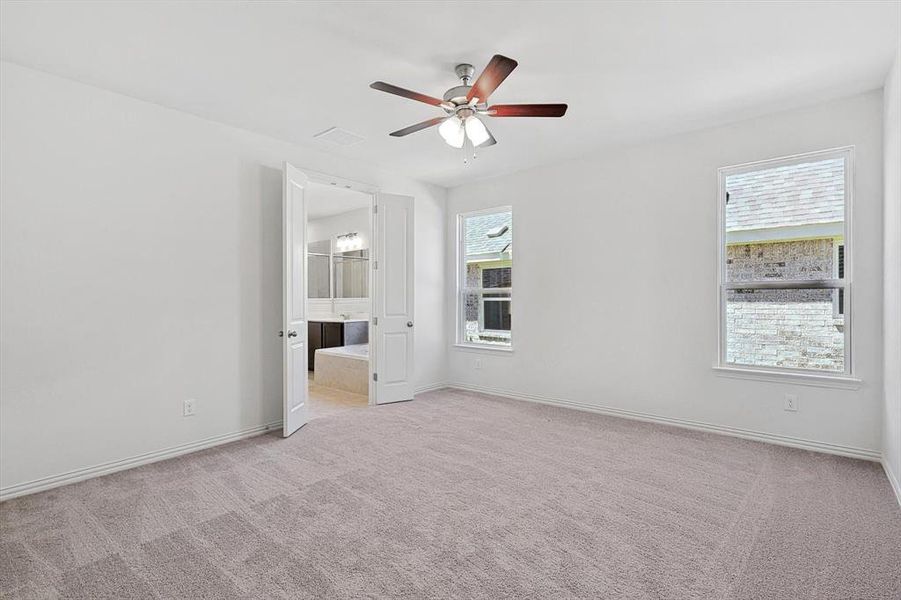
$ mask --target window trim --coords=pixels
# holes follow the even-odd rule
[[[819,380],[857,380],[854,362],[852,327],[853,303],[852,283],[853,279],[853,254],[852,231],[854,187],[854,147],[853,145],[721,167],[717,171],[718,183],[716,215],[717,247],[716,305],[717,309],[717,355],[713,368],[719,372],[741,373],[762,379],[776,375],[790,379],[792,375],[797,375],[797,380],[806,380],[815,377]],[[728,176],[764,169],[827,159],[843,158],[844,162],[845,213],[843,226],[844,264],[844,279],[800,280],[787,280],[763,282],[726,282],[725,182]],[[844,371],[836,372],[811,369],[731,363],[726,361],[726,292],[730,289],[787,289],[844,289]]]
[[[511,317],[511,327],[509,331],[501,329],[501,333],[509,333],[510,343],[506,345],[467,341],[465,337],[465,309],[464,294],[468,291],[477,291],[484,294],[486,289],[490,292],[509,292],[512,318],[513,290],[512,285],[508,288],[466,288],[465,283],[465,244],[464,227],[465,219],[469,217],[504,212],[509,212],[511,216],[511,227],[515,232],[514,221],[515,217],[512,205],[501,205],[457,214],[456,288],[455,292],[456,300],[455,346],[461,348],[494,350],[512,352],[514,345],[514,330]],[[511,276],[513,267],[511,256]],[[480,313],[480,325],[483,317]],[[480,304],[485,301],[481,297]]]

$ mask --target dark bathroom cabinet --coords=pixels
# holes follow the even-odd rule
[[[350,345],[368,343],[368,321],[308,321],[308,369],[311,371],[315,370],[315,350],[322,348],[329,348]]]

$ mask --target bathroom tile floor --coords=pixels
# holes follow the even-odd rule
[[[315,382],[315,375],[311,371],[308,386],[308,408],[311,419],[339,414],[349,410],[361,409],[369,406],[367,396],[320,385]]]

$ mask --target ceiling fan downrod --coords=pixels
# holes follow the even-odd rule
[[[458,78],[460,78],[464,86],[470,86],[470,82],[474,73],[474,69],[473,65],[466,63],[458,64],[455,68],[455,72]]]

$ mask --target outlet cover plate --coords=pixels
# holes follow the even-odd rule
[[[187,417],[196,415],[196,399],[186,399],[183,404],[183,416]]]
[[[799,398],[797,394],[785,394],[784,401],[784,410],[791,412],[797,412],[799,409]]]

